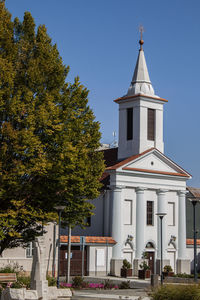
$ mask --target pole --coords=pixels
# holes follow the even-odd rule
[[[82,278],[84,275],[84,252],[85,246],[83,242],[82,249]]]
[[[58,289],[60,284],[59,280],[60,266],[60,236],[61,220],[61,210],[58,211],[59,216],[59,220],[58,235],[58,258],[57,273],[57,287]]]
[[[163,249],[162,235],[162,222],[163,216],[160,216],[161,226],[161,285],[163,285],[163,250],[162,247]]]
[[[67,254],[67,277],[66,279],[67,283],[70,283],[70,268],[71,252],[71,225],[68,225],[68,247],[67,251],[68,249]]]
[[[198,201],[192,201],[193,207],[193,226],[194,234],[193,232],[194,236],[194,282],[197,282],[197,248],[196,233],[197,233],[196,230],[196,208],[195,210],[197,202]]]
[[[52,277],[55,277],[55,268],[56,252],[56,225],[54,222],[53,229],[53,256],[52,271]]]
[[[108,274],[108,240],[106,240],[106,277]]]

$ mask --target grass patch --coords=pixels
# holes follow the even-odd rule
[[[151,299],[154,300],[200,300],[200,286],[198,285],[165,285],[161,287],[160,287],[157,289],[152,291],[151,295]]]

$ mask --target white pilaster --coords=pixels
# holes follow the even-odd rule
[[[147,137],[147,107],[144,106],[140,104],[140,127],[138,128],[139,132],[139,146],[138,144],[139,152],[137,153],[142,153],[144,151],[149,148],[147,144],[148,144]]]
[[[104,197],[104,234],[105,236],[109,236],[109,221],[110,205],[110,190],[106,190]]]
[[[186,191],[184,190],[182,190],[178,192],[178,199],[179,197],[178,206],[178,250],[177,269],[177,273],[185,273],[190,274],[190,261],[186,256],[186,202],[185,197]]]
[[[157,197],[158,201],[157,212],[160,213],[167,213],[167,203],[166,194],[167,190],[161,189],[157,191]],[[163,255],[163,259],[166,259],[167,253],[168,242],[167,241],[167,215],[163,217],[162,222],[162,245]],[[158,247],[157,258],[160,259],[161,257],[161,226],[160,222],[161,222],[159,217],[157,217],[157,243]]]
[[[118,243],[113,247],[113,259],[122,259],[122,253],[123,237],[123,233],[122,214],[122,201],[121,197],[122,187],[120,186],[113,186],[112,189],[112,235],[113,239]]]
[[[179,201],[177,202],[179,203],[178,206],[179,207],[178,214],[178,259],[186,259],[186,204],[185,197],[186,191],[184,190],[178,192]]]
[[[164,149],[163,134],[163,107],[160,107],[160,109],[157,109],[156,112],[156,118],[155,122],[156,120],[155,133],[155,148],[160,149],[158,150],[162,152],[163,153],[164,153]]]
[[[144,243],[145,241],[144,237],[146,220],[146,209],[144,193],[145,188],[138,187],[136,190],[136,254],[135,258],[137,259],[141,259],[143,251],[144,251],[145,247]]]

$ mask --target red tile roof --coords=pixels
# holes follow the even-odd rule
[[[194,239],[187,239],[186,242],[187,245],[194,245]],[[200,245],[200,239],[197,239],[197,245]]]
[[[106,153],[109,150],[104,150],[105,163],[107,168],[105,169],[108,170],[115,170],[120,167],[126,164],[131,161],[133,161],[138,158],[142,156],[147,153],[152,152],[150,151],[155,150],[159,152],[163,155],[168,159],[173,162],[173,161],[166,156],[157,149],[156,148],[152,148],[148,149],[141,153],[140,154],[131,156],[123,160],[119,161],[117,161],[117,148],[113,148],[115,149],[108,149],[111,150],[115,150],[115,159],[111,160],[110,156],[108,155],[112,155],[112,152]],[[154,173],[166,175],[172,175],[176,176],[187,177],[189,178],[191,175],[182,168],[180,167],[175,163],[173,163],[177,166],[182,169],[185,173],[171,172],[158,171],[154,170],[141,169],[125,167],[122,169],[126,170],[142,172],[150,173]],[[114,162],[116,158],[116,163],[114,163]],[[107,158],[108,160],[105,159]]]
[[[129,162],[134,160],[139,157],[155,149],[156,148],[151,148],[137,155],[133,155],[119,162],[114,165],[110,166],[105,169],[109,170],[114,170],[120,167]]]
[[[116,244],[116,241],[111,237],[105,237],[89,236],[84,237],[86,238],[86,244],[107,244],[105,243],[112,244]],[[71,239],[71,243],[78,243],[79,245],[80,241],[80,236],[72,236]],[[68,236],[61,236],[61,243],[68,243]]]
[[[134,168],[124,167],[123,170],[126,170],[135,171],[149,173],[161,174],[166,175],[171,175],[176,176],[189,177],[188,175],[181,173],[170,172],[162,171],[154,170],[144,169]]]
[[[155,150],[159,152],[172,162],[183,171],[183,173],[177,172],[169,172],[153,170],[142,169],[125,167],[123,168],[124,170],[135,171],[139,172],[152,173],[166,175],[171,175],[176,176],[185,177],[189,178],[191,176],[189,173],[179,166],[166,156],[157,149],[156,148],[152,148],[148,149],[141,153],[136,155],[133,155],[125,159],[121,160],[117,160],[118,150],[118,148],[112,148],[110,149],[102,150],[104,154],[104,158],[107,171],[111,170],[115,170],[120,167],[121,167],[129,162],[133,161],[147,153],[151,152],[151,151]],[[100,180],[105,188],[108,184],[109,186],[110,175],[106,172],[104,172]]]
[[[138,94],[130,96],[126,96],[120,97],[114,100],[114,102],[119,102],[117,101],[124,100],[133,98],[137,98],[139,96],[146,98],[156,99],[157,100],[167,102],[169,101],[163,98],[150,96],[149,96],[139,93]]]
[[[116,241],[111,237],[104,237],[90,236],[86,236],[86,244],[106,244],[107,241],[108,243],[109,244],[116,244]],[[71,239],[71,243],[79,244],[80,242],[80,236],[72,236]],[[68,243],[68,236],[61,236],[61,243]],[[194,240],[192,239],[187,239],[186,242],[187,245],[194,245]],[[200,245],[200,239],[197,239],[197,245]]]

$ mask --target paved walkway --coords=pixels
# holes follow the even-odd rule
[[[72,298],[74,300],[82,300],[86,299],[91,300],[109,300],[113,299],[126,300],[148,300],[150,299],[147,294],[147,291],[150,287],[150,280],[148,279],[144,280],[140,280],[136,278],[132,277],[133,278],[128,278],[108,277],[110,276],[103,277],[99,277],[85,276],[84,279],[86,282],[93,283],[102,283],[109,279],[112,284],[118,285],[123,281],[130,281],[130,289],[103,290],[94,290],[90,289],[86,290],[78,290],[74,291],[74,294]]]
[[[108,291],[102,290],[98,290],[100,291],[94,290],[81,290],[79,291],[74,291],[74,293],[72,299],[73,300],[82,300],[86,299],[93,300],[109,300],[113,299],[124,300],[145,300],[150,299],[145,291],[141,290],[106,290]]]
[[[86,282],[93,283],[102,283],[109,279],[113,284],[118,285],[123,281],[130,281],[130,288],[133,289],[141,289],[149,288],[150,286],[150,279],[141,280],[136,277],[124,278],[120,277],[106,276],[99,277],[85,276],[84,279]]]

